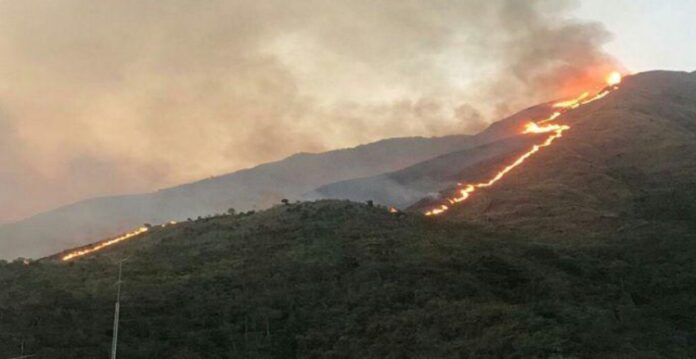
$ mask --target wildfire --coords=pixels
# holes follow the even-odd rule
[[[615,86],[622,82],[622,76],[620,72],[614,71],[607,76],[606,81],[609,86]]]
[[[553,124],[541,126],[537,123],[533,122],[529,122],[525,127],[523,134],[527,134],[531,133],[538,134],[552,132],[556,132],[564,127],[569,127],[564,125]]]
[[[455,196],[446,199],[447,204],[442,204],[426,212],[425,216],[432,216],[441,214],[449,210],[452,205],[466,201],[477,189],[484,188],[492,186],[515,168],[521,165],[529,158],[542,149],[551,146],[557,139],[562,137],[564,132],[570,129],[570,126],[563,124],[545,124],[557,119],[565,113],[584,105],[602,98],[609,94],[611,90],[618,89],[617,85],[621,82],[621,74],[617,72],[612,72],[606,79],[609,88],[602,91],[590,98],[588,91],[573,99],[552,104],[552,108],[557,109],[550,115],[544,119],[526,124],[521,134],[535,134],[552,133],[543,142],[534,146],[511,163],[496,173],[492,178],[485,182],[463,185],[459,183],[460,188]]]
[[[589,92],[585,92],[578,97],[574,99],[563,101],[556,103],[553,104],[552,107],[557,108],[568,109],[572,109],[576,108],[580,106],[583,100],[589,96]]]
[[[62,261],[66,261],[92,253],[99,251],[105,248],[113,245],[127,240],[137,236],[150,230],[146,227],[141,227],[136,230],[125,234],[115,238],[98,244],[92,247],[75,251],[70,253],[66,255],[61,258]]]
[[[140,227],[140,228],[124,234],[118,237],[102,242],[90,247],[74,251],[67,254],[60,258],[62,261],[66,261],[99,251],[103,249],[121,242],[131,239],[149,231],[149,227]],[[159,226],[163,228],[168,226],[177,224],[177,221],[170,221],[166,223]]]
[[[427,217],[441,214],[449,210],[454,205],[465,201],[478,189],[492,186],[539,151],[550,146],[558,139],[562,137],[564,132],[570,129],[570,126],[563,124],[546,124],[549,122],[554,121],[565,113],[581,106],[603,98],[613,90],[618,89],[618,85],[622,80],[622,75],[618,72],[612,72],[606,77],[607,88],[590,98],[589,92],[585,92],[576,98],[555,103],[551,107],[556,110],[546,118],[535,122],[530,122],[525,125],[522,134],[551,134],[541,143],[537,144],[520,156],[516,160],[499,171],[487,181],[473,184],[458,184],[461,188],[457,190],[457,195],[445,199],[446,202],[424,213]],[[149,231],[149,227],[142,227],[117,237],[97,244],[90,247],[71,252],[61,257],[61,261],[67,261],[96,252],[113,245],[139,236]],[[398,209],[391,207],[387,210],[391,213],[399,213]],[[176,224],[175,220],[161,225],[163,227]]]

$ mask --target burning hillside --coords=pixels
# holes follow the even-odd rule
[[[456,190],[457,194],[451,198],[446,198],[444,203],[425,212],[426,216],[439,215],[449,210],[451,206],[465,201],[478,189],[490,187],[506,176],[509,173],[521,165],[529,158],[541,150],[552,145],[558,139],[563,136],[564,132],[570,129],[570,125],[564,124],[549,123],[559,119],[567,112],[602,98],[612,91],[618,89],[618,85],[621,81],[621,74],[617,72],[613,72],[607,76],[607,83],[608,87],[590,98],[588,91],[574,99],[558,102],[551,106],[554,111],[544,119],[528,123],[522,131],[521,134],[537,134],[552,133],[543,142],[535,145],[525,153],[518,157],[515,161],[499,170],[494,176],[487,181],[473,184],[460,184],[460,188]]]
[[[602,100],[565,112],[561,118],[563,123],[572,127],[552,147],[536,153],[533,161],[525,162],[524,171],[516,171],[508,179],[469,198],[466,205],[449,210],[447,215],[450,220],[493,224],[497,227],[505,227],[518,233],[527,231],[547,236],[562,236],[568,238],[586,238],[620,230],[627,227],[625,218],[630,218],[638,224],[643,224],[656,218],[689,218],[689,209],[694,207],[693,189],[696,184],[696,96],[696,74],[676,72],[656,71],[629,76],[621,82],[621,90],[612,92],[601,91]],[[423,211],[431,210],[435,205],[424,202],[411,208]],[[487,178],[474,172],[459,178]],[[499,170],[494,167],[486,167],[492,172]]]
[[[118,273],[112,259],[130,257],[124,272],[122,355],[129,358],[174,357],[181,353],[195,357],[313,357],[320,353],[352,353],[361,358],[381,358],[390,353],[406,357],[416,352],[434,358],[486,353],[491,357],[579,357],[608,358],[661,356],[691,358],[696,351],[691,335],[696,325],[693,315],[696,244],[696,74],[653,72],[625,78],[619,91],[606,91],[547,106],[539,121],[517,123],[516,149],[501,156],[483,156],[483,168],[458,177],[484,180],[457,187],[462,190],[482,183],[464,205],[449,207],[445,222],[362,203],[332,200],[292,203],[245,215],[224,215],[188,222],[162,230],[152,228],[77,250],[72,258],[108,251],[72,265],[57,265],[51,261],[0,263],[0,307],[0,353],[12,357],[20,347],[50,358],[99,357],[111,338],[113,290],[111,283]],[[426,161],[450,169],[454,159],[501,147],[506,138],[473,151],[462,151]],[[612,231],[592,232],[602,218],[616,220]],[[573,228],[583,242],[570,240]]]
[[[567,123],[559,123],[568,112],[605,97],[609,92],[618,89],[618,85],[621,81],[621,74],[613,71],[606,79],[607,87],[592,97],[587,91],[575,98],[554,103],[550,106],[551,112],[548,116],[540,120],[528,122],[521,131],[521,135],[538,135],[549,134],[542,142],[535,144],[509,164],[503,167],[487,180],[482,182],[466,184],[460,184],[454,196],[444,199],[444,203],[425,211],[425,216],[434,216],[439,215],[447,211],[453,206],[469,199],[473,193],[480,189],[491,187],[504,178],[515,169],[525,163],[525,161],[540,151],[553,145],[565,132],[571,128]],[[100,251],[106,248],[139,236],[148,231],[148,227],[141,227],[118,237],[93,244],[61,255],[61,260],[67,261]]]
[[[68,261],[101,251],[112,246],[135,238],[149,231],[151,227],[147,226],[143,226],[134,230],[121,235],[114,238],[105,240],[66,252],[59,255],[61,261]],[[175,220],[170,222],[157,226],[163,228],[176,224]]]

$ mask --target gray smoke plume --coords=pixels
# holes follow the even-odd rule
[[[87,196],[146,190],[221,173],[303,151],[317,151],[348,146],[393,136],[438,135],[475,132],[499,116],[537,102],[567,95],[593,81],[614,62],[599,48],[608,36],[602,25],[578,22],[571,17],[572,1],[482,1],[348,0],[344,1],[140,0],[25,0],[0,1],[0,220],[14,219]]]

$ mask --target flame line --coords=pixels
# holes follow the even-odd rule
[[[68,261],[77,257],[79,257],[95,252],[99,251],[105,248],[126,240],[130,239],[148,231],[148,228],[142,227],[134,231],[104,242],[98,244],[92,247],[72,252],[66,255],[61,258],[62,261]]]
[[[149,231],[149,227],[140,227],[140,228],[124,234],[118,237],[98,243],[90,247],[73,251],[61,257],[61,261],[66,261],[99,251],[105,248],[112,246],[116,244],[136,237],[140,235]],[[158,226],[163,228],[178,223],[175,221],[171,221],[166,223]]]
[[[468,199],[472,193],[476,192],[476,189],[490,187],[503,178],[504,176],[523,163],[529,158],[544,148],[552,145],[556,139],[563,137],[563,132],[571,128],[568,126],[564,125],[557,129],[556,129],[553,134],[546,139],[543,143],[535,145],[528,151],[519,157],[511,164],[505,167],[501,170],[492,178],[486,182],[468,185],[459,191],[460,196],[448,199],[450,204],[460,203]],[[425,213],[426,216],[438,215],[448,210],[450,208],[444,204],[439,207],[431,210]]]
[[[529,150],[516,159],[515,161],[496,173],[496,175],[487,181],[474,184],[468,184],[463,188],[459,189],[457,197],[446,198],[447,204],[443,204],[424,213],[427,217],[441,214],[449,210],[452,205],[466,201],[477,189],[490,187],[503,178],[503,177],[542,149],[550,146],[558,139],[562,137],[564,132],[570,129],[569,125],[550,124],[541,126],[542,124],[556,120],[564,114],[583,105],[593,102],[602,98],[609,94],[613,90],[619,89],[617,85],[620,81],[620,74],[616,73],[612,73],[613,78],[607,80],[611,87],[603,90],[594,96],[588,99],[589,93],[585,92],[575,99],[555,103],[551,107],[557,110],[545,119],[535,122],[528,123],[522,133],[524,134],[537,133],[552,133],[544,142],[535,145]],[[619,75],[618,79],[614,78]]]

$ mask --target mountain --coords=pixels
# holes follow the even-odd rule
[[[453,186],[473,171],[481,172],[483,168],[491,166],[496,167],[523,152],[539,140],[539,136],[514,136],[468,149],[439,156],[434,159],[422,162],[398,171],[380,175],[338,182],[323,186],[304,196],[309,199],[329,198],[359,201],[373,200],[379,203],[400,208],[405,208],[425,197],[437,197],[439,190]]]
[[[238,210],[260,209],[268,207],[284,198],[295,200],[300,198],[302,194],[324,184],[355,177],[366,176],[399,169],[420,161],[471,146],[467,135],[427,138],[418,137],[389,139],[353,148],[314,154],[301,153],[279,161],[217,177],[150,193],[89,199],[28,218],[21,221],[0,226],[0,258],[39,257],[114,235],[145,223],[160,223],[223,212],[232,207]]]
[[[103,358],[109,350],[118,260],[125,258],[119,354],[128,358],[486,358],[696,358],[696,207],[696,73],[650,72],[628,77],[616,92],[567,114],[562,120],[571,127],[556,143],[533,156],[493,186],[476,192],[470,199],[439,216],[425,217],[419,211],[440,202],[429,196],[403,212],[391,213],[386,207],[335,200],[282,204],[263,211],[213,216],[150,229],[147,233],[65,264],[58,255],[35,262],[0,263],[0,356],[16,357],[23,342],[26,353],[49,358]],[[441,194],[450,194],[454,175],[470,182],[488,177],[523,145],[521,137],[502,136],[491,149],[483,145],[457,151],[390,173],[410,186],[422,186],[429,177],[442,184]],[[497,155],[494,147],[506,148]]]
[[[495,123],[478,135],[429,139],[417,138],[388,140],[351,149],[318,154],[300,154],[281,161],[219,177],[148,194],[102,198],[85,201],[15,223],[0,226],[0,257],[11,258],[19,256],[38,257],[124,231],[145,222],[158,223],[224,211],[231,206],[240,210],[265,208],[283,198],[296,199],[338,198],[360,201],[371,200],[401,208],[424,209],[434,204],[438,193],[446,194],[458,182],[469,182],[488,178],[504,164],[520,154],[539,137],[517,136],[524,122],[548,116],[549,104],[542,104]],[[548,220],[548,225],[563,233],[573,233],[583,228],[608,229],[615,216],[629,214],[637,220],[649,215],[644,208],[657,202],[669,212],[692,206],[691,195],[677,197],[660,187],[664,183],[693,189],[694,160],[694,73],[660,72],[641,73],[627,78],[619,89],[603,99],[568,113],[563,119],[573,127],[561,141],[531,159],[522,172],[518,170],[489,190],[479,192],[464,206],[448,216],[460,216],[484,223],[495,218],[500,219],[499,225],[523,226],[528,215],[534,229],[541,214]],[[556,217],[565,215],[574,213],[574,221],[558,221]],[[531,205],[525,198],[536,193],[540,201]],[[560,200],[554,205],[543,203],[553,197]],[[672,204],[663,200],[673,197]]]
[[[541,227],[546,234],[585,238],[594,233],[621,230],[630,220],[638,224],[661,218],[694,221],[693,210],[696,206],[696,73],[654,71],[627,77],[618,90],[599,101],[589,104],[567,114],[564,120],[571,127],[557,143],[529,159],[524,166],[492,187],[476,193],[465,205],[457,206],[445,216],[451,219],[490,223],[520,231],[538,232]],[[429,199],[416,205],[413,209],[420,210],[432,204]],[[465,182],[479,179],[476,175],[462,178]]]
[[[384,205],[405,208],[426,197],[436,197],[439,191],[453,186],[464,178],[487,172],[524,152],[543,136],[520,135],[520,129],[531,120],[545,118],[551,110],[551,102],[526,109],[493,124],[483,131],[469,139],[470,146],[461,150],[441,155],[393,172],[387,172],[376,175],[350,179],[324,185],[304,195],[304,199],[347,199],[357,201],[373,200]]]
[[[542,224],[554,230],[545,233],[586,236],[591,231],[603,231],[620,228],[626,218],[641,221],[655,216],[680,217],[696,204],[696,73],[653,71],[627,77],[617,90],[600,100],[583,106],[564,115],[563,121],[572,127],[553,146],[538,153],[494,186],[478,192],[462,205],[446,214],[447,218],[488,223],[520,230],[536,231]],[[397,171],[364,178],[348,180],[322,186],[311,195],[316,198],[341,198],[359,200],[373,198],[381,203],[417,211],[424,211],[438,204],[439,195],[450,196],[457,184],[479,182],[490,178],[502,167],[540,139],[507,137],[496,142],[436,157]],[[547,113],[537,116],[518,116],[499,122],[510,129],[521,128],[518,119],[545,118],[552,111],[547,105],[534,107]]]
[[[134,359],[147,358],[199,359],[206,358],[565,358],[693,358],[696,354],[696,319],[692,313],[696,303],[696,228],[693,223],[681,225],[659,221],[599,239],[582,241],[540,240],[541,236],[493,231],[462,222],[444,221],[409,213],[391,214],[384,208],[339,201],[293,203],[253,214],[223,215],[154,229],[137,238],[67,264],[54,261],[0,263],[0,357],[17,357],[24,342],[24,353],[55,359],[108,357],[119,260],[125,257],[120,307],[119,357]]]

